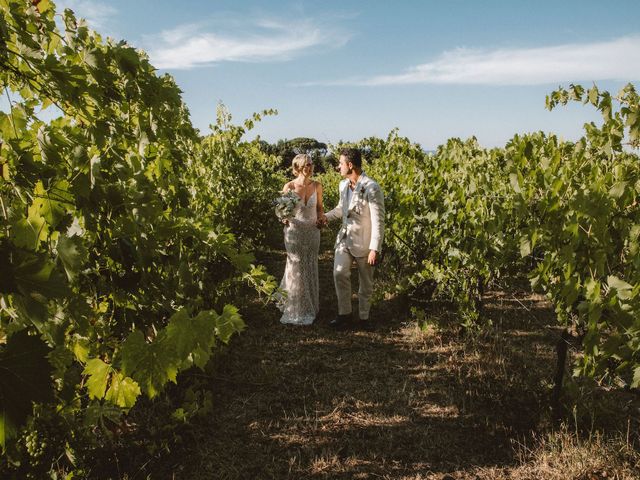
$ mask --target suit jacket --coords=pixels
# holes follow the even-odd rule
[[[362,173],[351,195],[351,201],[347,204],[347,194],[349,187],[349,179],[342,180],[339,185],[340,197],[338,205],[326,214],[328,220],[342,218],[342,225],[336,239],[336,248],[344,241],[351,254],[356,257],[368,256],[369,250],[381,251],[384,233],[384,221],[385,213],[383,192],[378,184],[363,172]]]

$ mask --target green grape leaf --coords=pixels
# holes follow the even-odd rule
[[[160,335],[152,344],[146,342],[141,331],[137,330],[130,334],[122,345],[121,355],[122,359],[122,369],[124,374],[133,378],[145,391],[150,398],[156,396],[167,382],[171,381],[175,383],[178,370],[174,352],[171,345],[166,344]]]
[[[138,54],[134,48],[121,47],[115,51],[117,60],[120,67],[124,71],[132,75],[135,75],[139,66],[140,62],[140,58]]]
[[[43,126],[38,129],[37,136],[37,143],[40,149],[40,155],[43,162],[52,165],[59,164],[62,160],[58,146],[52,140],[51,132]],[[51,64],[48,66],[49,70],[54,70],[56,66]],[[52,59],[54,57],[48,57]]]
[[[222,315],[217,316],[215,320],[216,330],[217,335],[224,343],[228,343],[232,335],[240,332],[245,328],[245,324],[237,308],[231,305],[225,305]]]
[[[4,112],[0,112],[0,136],[5,139],[10,139],[13,132],[13,126],[11,118],[8,114]]]
[[[83,363],[85,363],[88,361],[89,349],[88,341],[81,338],[74,342],[72,350],[77,360]]]
[[[45,189],[41,181],[37,182],[34,192],[35,197],[32,206],[35,212],[43,217],[50,227],[55,228],[68,212],[75,208],[73,195],[69,192],[70,186],[66,179],[58,182],[48,190]]]
[[[91,401],[84,412],[83,424],[86,427],[92,428],[99,424],[105,431],[105,419],[113,423],[118,423],[122,416],[122,410],[114,404],[106,402]]]
[[[622,181],[614,184],[609,191],[609,195],[613,198],[620,198],[624,194],[627,183],[628,182]]]
[[[640,387],[640,366],[636,366],[634,370],[633,378],[631,386],[632,388],[636,388]]]
[[[598,89],[595,85],[588,91],[587,95],[587,99],[585,99],[593,105],[596,106],[598,105],[598,97],[599,93]]]
[[[255,260],[255,258],[253,254],[249,252],[229,252],[228,256],[230,260],[238,270],[243,272],[247,271]]]
[[[197,342],[191,353],[193,358],[194,364],[200,368],[204,368],[210,357],[211,349],[215,342],[215,327],[217,315],[212,309],[205,311],[201,311],[193,320],[193,329],[196,334]]]
[[[172,315],[166,328],[167,342],[174,347],[176,354],[179,359],[186,359],[193,349],[196,342],[196,333],[192,326],[193,322],[190,318],[186,309],[181,309]]]
[[[55,270],[55,264],[50,261],[43,255],[29,257],[14,269],[15,280],[18,289],[25,297],[29,297],[37,300],[44,304],[50,299],[61,298],[69,294],[68,286],[64,280],[62,273]]]
[[[166,342],[174,347],[177,357],[181,361],[185,361],[191,356],[194,364],[203,369],[210,356],[211,348],[215,341],[215,329],[217,314],[213,311],[202,311],[195,318],[190,318],[184,308],[174,314],[171,318],[166,330]]]
[[[27,118],[27,114],[23,105],[17,104],[11,108],[11,122],[12,126],[11,131],[13,134],[16,130],[18,133],[17,138],[19,138],[23,135],[27,125],[28,120]],[[9,135],[8,138],[12,138]]]
[[[130,377],[126,377],[119,372],[114,372],[111,379],[111,383],[106,393],[105,399],[110,402],[122,408],[129,409],[134,405],[141,392],[139,385]]]
[[[34,325],[40,332],[48,319],[48,312],[47,305],[36,300],[30,296],[16,295],[13,298],[13,304],[23,327],[30,324]]]
[[[59,238],[57,246],[58,255],[63,265],[69,281],[73,281],[81,269],[84,262],[87,256],[87,252],[83,245],[81,237],[77,236],[68,237],[63,235]]]
[[[196,347],[192,352],[193,363],[200,369],[204,369],[209,360],[211,356],[211,347],[204,348]]]
[[[630,284],[615,276],[607,276],[607,283],[609,287],[615,289],[617,297],[621,300],[629,300],[632,296],[632,292],[633,288]]]
[[[516,193],[521,193],[521,188],[518,174],[512,172],[509,176],[510,183]]]
[[[46,402],[53,399],[53,388],[51,376],[53,369],[47,359],[50,349],[39,337],[29,335],[25,329],[9,337],[5,346],[0,349],[0,446],[5,449],[8,441],[16,436],[18,430],[31,412],[33,402]]]
[[[86,365],[83,371],[83,375],[89,375],[86,384],[90,399],[100,399],[104,398],[107,385],[108,378],[112,370],[111,366],[107,364],[100,359],[96,358],[87,361]]]
[[[527,236],[523,236],[520,240],[520,253],[521,257],[525,257],[531,254],[532,249],[531,247],[531,243],[529,239]]]
[[[38,9],[40,13],[44,13],[51,9],[52,7],[51,2],[48,0],[39,0],[37,3],[37,9]]]
[[[45,218],[31,208],[29,208],[29,214],[27,218],[23,218],[15,222],[12,226],[11,235],[13,243],[16,247],[34,250],[38,248],[40,242],[46,240],[48,236],[48,228],[46,224]]]

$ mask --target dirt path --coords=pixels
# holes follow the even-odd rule
[[[177,469],[176,478],[210,479],[291,478],[403,478],[408,479],[485,478],[482,472],[491,467],[508,467],[514,463],[514,442],[525,441],[531,430],[539,428],[546,408],[546,391],[541,382],[551,379],[554,334],[544,325],[552,324],[552,314],[539,297],[490,293],[486,298],[487,314],[496,325],[491,333],[463,339],[457,327],[447,325],[448,315],[432,313],[441,326],[420,329],[402,308],[390,301],[378,304],[372,314],[379,325],[373,332],[331,330],[326,324],[336,314],[332,275],[332,256],[330,250],[321,256],[320,266],[322,311],[313,327],[281,326],[278,311],[273,307],[250,306],[246,315],[248,327],[217,360],[213,384],[214,414],[196,427],[196,435],[187,452],[178,453],[172,460]],[[279,277],[284,269],[284,253],[271,253],[265,259],[273,274]]]

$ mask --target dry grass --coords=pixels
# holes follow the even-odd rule
[[[539,479],[556,480],[637,480],[640,476],[640,456],[631,443],[620,437],[608,438],[597,432],[585,439],[581,439],[580,435],[565,428],[534,440],[535,447],[531,449],[525,445],[519,445],[520,465],[512,469],[479,469],[476,473],[478,478],[501,480],[535,480]]]
[[[540,296],[491,292],[486,297],[486,317],[494,323],[487,332],[469,335],[460,330],[450,312],[431,304],[426,310],[429,322],[422,330],[398,300],[388,299],[375,306],[376,331],[332,331],[327,325],[334,314],[335,298],[332,281],[332,258],[329,251],[320,259],[322,313],[312,327],[282,326],[276,308],[253,305],[244,309],[249,328],[217,359],[210,387],[214,396],[214,414],[194,427],[192,441],[167,455],[158,467],[163,472],[171,471],[175,478],[216,479],[280,478],[347,479],[495,479],[571,478],[583,480],[594,478],[640,478],[637,452],[628,445],[594,434],[588,440],[564,430],[555,433],[548,421],[548,386],[555,364],[554,346],[557,338],[552,311]],[[284,269],[284,254],[272,253],[264,258],[276,276]]]

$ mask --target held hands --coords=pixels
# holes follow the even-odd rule
[[[328,225],[328,221],[326,215],[323,214],[319,216],[316,222],[317,229],[318,228],[322,228],[327,226]]]

